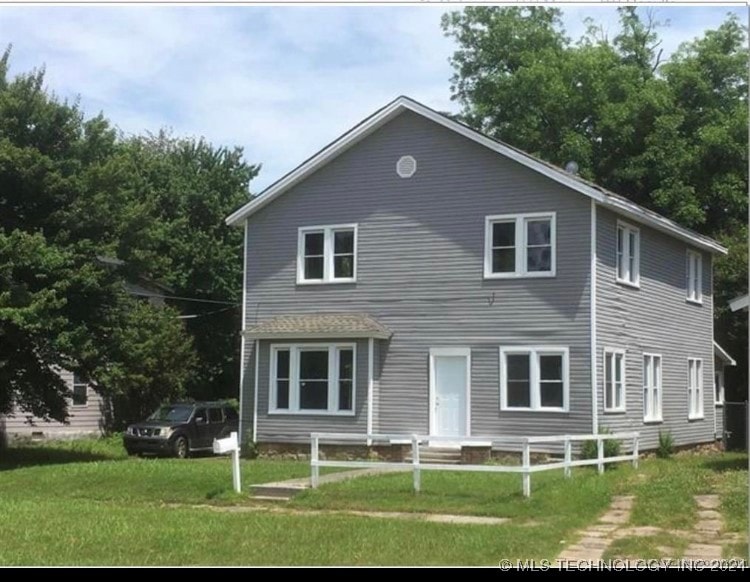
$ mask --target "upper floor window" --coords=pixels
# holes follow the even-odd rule
[[[272,346],[271,351],[269,412],[284,413],[336,414],[349,415],[354,413],[355,381],[355,344],[300,344]]]
[[[620,349],[616,349],[604,348],[604,412],[625,412],[626,408],[625,369],[625,351]]]
[[[688,250],[686,257],[686,295],[689,302],[702,303],[702,257],[700,253]]]
[[[617,281],[623,283],[634,286],[639,286],[640,278],[639,267],[640,269],[640,232],[637,228],[622,222],[618,222],[617,227],[616,257]]]
[[[88,402],[88,385],[78,373],[74,373],[73,378],[72,405],[77,406],[85,406]]]
[[[356,282],[356,267],[357,225],[336,225],[334,226],[309,227],[299,228],[298,243],[298,256],[297,283],[321,283]]]
[[[555,347],[510,347],[500,348],[501,370],[501,410],[551,411],[567,411],[569,395],[568,366],[568,349]]]
[[[703,419],[703,389],[702,366],[702,360],[698,358],[688,358],[688,415],[689,419]]]
[[[555,213],[534,213],[529,214],[490,216],[486,218],[484,275],[487,278],[555,276],[556,254]]]

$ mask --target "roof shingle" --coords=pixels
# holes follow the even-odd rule
[[[369,338],[388,339],[391,335],[391,331],[366,313],[315,313],[313,314],[277,316],[250,327],[245,331],[245,336],[251,339],[354,338]]]

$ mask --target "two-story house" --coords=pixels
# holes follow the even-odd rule
[[[712,259],[726,250],[716,242],[580,178],[479,133],[408,98],[400,97],[357,125],[230,216],[226,222],[245,228],[241,404],[244,438],[264,443],[305,443],[313,431],[463,436],[597,433],[601,428],[639,430],[644,448],[656,446],[659,430],[670,431],[678,445],[709,442],[720,432],[720,411],[713,386],[716,353],[713,341]]]

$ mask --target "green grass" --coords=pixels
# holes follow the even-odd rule
[[[635,559],[654,560],[666,558],[678,559],[683,557],[689,543],[686,539],[664,533],[650,536],[629,536],[614,541],[605,552],[603,556],[603,560],[626,559]]]
[[[631,519],[632,525],[648,525],[669,529],[691,529],[697,521],[697,509],[693,497],[698,494],[719,493],[722,501],[721,510],[729,531],[739,531],[746,527],[747,511],[747,495],[741,493],[742,483],[747,484],[747,455],[727,453],[723,454],[701,455],[683,454],[667,459],[650,459],[641,463],[640,476],[622,488],[622,492],[637,495]]]
[[[637,471],[624,464],[600,476],[588,469],[574,470],[572,479],[565,479],[559,471],[532,475],[532,497],[522,498],[520,475],[476,473],[422,472],[422,493],[413,494],[410,473],[393,473],[330,484],[296,498],[288,508],[298,513],[268,512],[254,506],[248,497],[231,493],[231,467],[227,458],[204,458],[185,460],[127,458],[117,438],[18,447],[4,452],[0,464],[0,565],[446,565],[494,565],[501,559],[554,559],[562,548],[574,541],[578,530],[594,522],[615,494],[636,494],[634,522],[665,527],[692,524],[695,514],[693,493],[719,492],[728,530],[745,531],[746,456],[733,455],[645,460]],[[507,517],[511,521],[502,525],[460,525],[346,515],[341,513],[305,514],[305,510],[346,510],[350,509],[465,514]],[[243,460],[243,485],[309,475],[309,464],[303,461]],[[681,549],[676,540],[657,537],[623,539],[609,551],[610,555],[650,557],[659,545]],[[740,545],[724,549],[729,553],[740,551]]]

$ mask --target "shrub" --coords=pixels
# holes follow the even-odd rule
[[[674,451],[674,439],[670,431],[659,431],[659,438],[658,447],[656,453],[657,457],[662,458],[670,458]]]
[[[242,442],[240,452],[241,458],[246,459],[256,459],[259,455],[258,447],[256,442],[252,440],[252,431],[248,430],[245,434],[245,438]]]
[[[583,459],[594,459],[598,457],[598,447],[596,441],[586,441],[581,445],[580,457]],[[609,457],[620,456],[620,445],[619,441],[612,439],[604,440],[604,456]],[[610,431],[606,427],[599,430],[599,434],[610,434]]]

